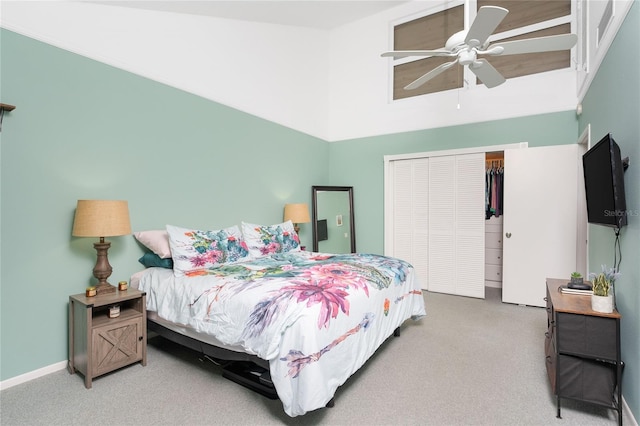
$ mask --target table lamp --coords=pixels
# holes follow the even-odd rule
[[[284,221],[291,220],[294,225],[294,229],[298,234],[300,229],[299,224],[302,223],[308,223],[311,221],[310,218],[308,206],[306,203],[297,203],[293,204],[286,204],[284,208]]]
[[[107,278],[112,274],[112,268],[108,261],[107,253],[111,243],[104,238],[131,234],[129,214],[127,201],[115,200],[78,200],[73,226],[72,235],[78,237],[95,237],[100,238],[99,242],[93,243],[97,253],[97,261],[92,273],[98,281],[96,288],[97,295],[114,293],[116,288],[107,282]]]

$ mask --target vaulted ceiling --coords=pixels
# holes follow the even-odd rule
[[[129,1],[85,0],[91,2],[130,7],[143,9],[199,15],[259,22],[324,29],[331,29],[361,19],[379,12],[409,2],[405,0],[375,1],[365,0],[277,0],[273,1],[263,0],[259,1],[251,0],[220,1],[216,0],[201,1],[181,0],[137,0]]]
[[[463,90],[454,89],[393,101],[391,72],[396,61],[379,57],[383,51],[393,49],[393,25],[463,4],[463,0],[367,1],[330,0],[314,1],[155,1],[72,0],[47,2],[3,2],[3,27],[195,94],[214,101],[330,141],[523,116],[574,109],[577,103],[575,67],[518,78],[509,78],[506,84],[491,89],[475,84],[475,77],[466,78]],[[589,2],[590,16],[601,16],[596,7],[602,2]],[[520,0],[518,4],[538,5],[544,1]],[[466,0],[476,8],[481,0]],[[507,29],[505,37],[515,36]]]
[[[422,2],[427,10],[434,7],[442,11],[431,12],[396,26],[394,32],[394,50],[437,49],[443,47],[449,36],[464,28],[465,7],[476,8],[469,16],[475,17],[475,10],[486,5],[499,6],[508,9],[509,13],[495,31],[505,41],[567,33],[571,32],[572,9],[570,0],[486,0],[444,1],[428,0]],[[402,0],[381,1],[359,0],[332,1],[322,0],[237,1],[145,0],[123,1],[95,0],[85,0],[96,3],[108,4],[149,10],[180,13],[321,29],[332,29],[409,2]],[[482,84],[461,67],[453,67],[418,89],[407,91],[402,88],[429,70],[449,60],[440,56],[423,59],[406,58],[394,62],[394,76],[393,99],[400,99],[459,88],[467,84]],[[491,63],[506,79],[570,67],[570,51],[551,52],[491,58]]]

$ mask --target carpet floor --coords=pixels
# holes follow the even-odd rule
[[[501,303],[500,289],[487,288],[486,300],[424,292],[428,315],[418,322],[408,321],[403,325],[401,337],[388,339],[367,363],[336,392],[334,408],[324,408],[293,418],[286,416],[279,400],[270,400],[222,377],[220,368],[195,353],[156,336],[148,340],[148,362],[146,367],[136,364],[95,379],[91,390],[85,390],[82,376],[62,370],[0,392],[0,419],[2,425],[356,425],[552,425],[556,426],[617,425],[615,411],[592,405],[563,400],[562,419],[556,418],[556,401],[550,390],[545,367],[544,340],[547,319],[545,309]],[[625,425],[632,425],[634,421],[624,417]]]

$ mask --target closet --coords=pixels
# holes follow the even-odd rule
[[[503,216],[504,204],[503,196],[504,174],[504,152],[488,152],[485,156],[485,287],[502,288],[503,229]]]
[[[423,288],[430,291],[483,298],[485,285],[502,286],[502,302],[544,307],[546,277],[569,277],[576,267],[577,192],[579,155],[576,144],[531,148],[523,143],[518,144],[404,155],[385,156],[385,254],[406,260],[413,264]],[[504,208],[499,217],[486,219],[486,152],[503,152],[504,183],[503,194]],[[502,273],[501,279],[488,280],[490,270]]]
[[[387,186],[392,198],[385,206],[386,216],[393,217],[390,227],[389,238],[385,238],[385,252],[406,260],[413,264],[422,287],[431,291],[484,298],[484,177],[485,173],[484,152],[456,155],[433,155],[429,157],[392,161],[387,164]]]

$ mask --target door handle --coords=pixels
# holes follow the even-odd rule
[[[512,234],[509,232],[507,232],[506,235],[507,238],[510,238]]]

